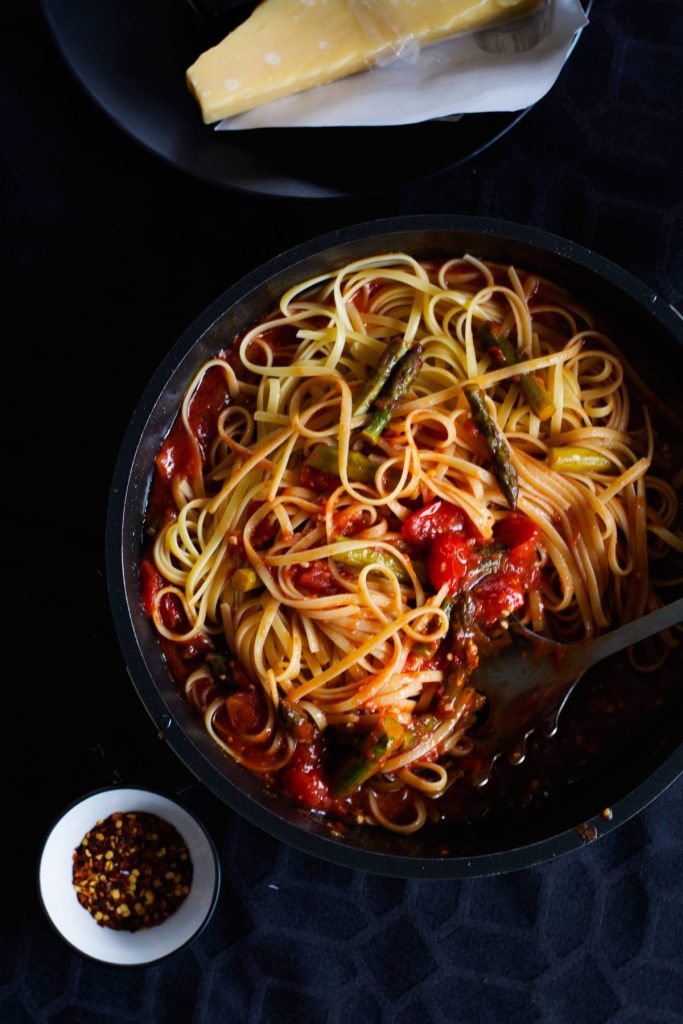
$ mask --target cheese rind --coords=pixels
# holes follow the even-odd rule
[[[472,30],[535,9],[541,0],[264,0],[246,21],[225,38],[219,45],[203,53],[187,72],[187,82],[200,105],[204,122],[211,123],[271,101],[328,83],[368,68],[403,40],[415,39],[423,46],[455,34]]]

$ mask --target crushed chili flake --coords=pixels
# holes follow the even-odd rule
[[[85,836],[73,855],[73,882],[79,902],[101,926],[132,932],[160,924],[178,909],[189,892],[192,881],[193,867],[189,852],[181,836],[173,826],[158,816],[144,812],[117,812],[99,821]]]

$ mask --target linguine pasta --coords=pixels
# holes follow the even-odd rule
[[[147,520],[153,541],[143,560],[143,596],[173,671],[202,715],[209,734],[232,757],[315,810],[408,833],[438,817],[438,802],[473,751],[470,734],[483,701],[476,691],[476,660],[492,651],[510,610],[538,631],[568,642],[587,638],[660,605],[650,575],[652,559],[683,547],[675,526],[678,505],[674,486],[651,473],[656,436],[647,410],[628,393],[623,361],[589,313],[556,286],[524,272],[465,257],[425,264],[401,252],[364,259],[299,284],[281,297],[279,309],[201,367],[185,394],[178,420],[159,453]],[[364,411],[359,404],[391,347],[405,354]],[[514,502],[498,469],[514,475]],[[387,421],[379,434],[369,428],[380,413]],[[481,424],[492,423],[497,441],[491,442]],[[404,389],[392,406],[390,387]],[[401,366],[413,375],[396,384]]]

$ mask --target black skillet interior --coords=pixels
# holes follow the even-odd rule
[[[539,862],[582,845],[574,828],[611,806],[612,822],[600,821],[600,833],[618,824],[645,805],[683,770],[683,723],[681,691],[675,684],[682,660],[668,667],[657,701],[639,700],[649,682],[635,680],[633,691],[601,690],[603,679],[588,675],[563,717],[564,743],[536,751],[536,757],[552,761],[560,781],[550,798],[504,800],[483,816],[403,838],[368,828],[340,834],[267,790],[256,778],[232,762],[214,745],[184,700],[169,673],[139,601],[138,565],[143,515],[154,457],[176,414],[183,391],[197,368],[213,353],[275,306],[281,293],[295,283],[359,257],[403,249],[418,257],[471,253],[534,271],[565,287],[590,308],[598,312],[636,370],[673,409],[680,394],[683,320],[645,286],[602,258],[574,244],[527,227],[477,218],[435,216],[401,218],[348,228],[290,250],[228,289],[182,336],[153,377],[133,417],[119,456],[110,503],[107,538],[108,580],[114,620],[132,680],[147,709],[173,749],[200,780],[236,811],[281,839],[317,855],[358,868],[388,874],[443,877],[498,872]],[[603,715],[607,701],[629,692],[636,710],[622,734],[606,731],[603,751],[583,765],[580,746],[587,722]]]

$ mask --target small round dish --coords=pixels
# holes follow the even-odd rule
[[[39,892],[46,914],[60,935],[78,952],[94,960],[120,966],[149,964],[165,958],[183,948],[199,934],[207,924],[216,905],[220,884],[220,865],[213,841],[197,818],[174,801],[157,792],[135,787],[120,786],[91,793],[69,807],[49,832],[42,851],[38,876]],[[133,932],[115,930],[100,926],[86,909],[78,902],[72,882],[73,854],[87,832],[99,821],[115,813],[133,811],[154,814],[171,824],[180,834],[188,849],[193,866],[193,878],[189,893],[177,911],[157,926]]]

